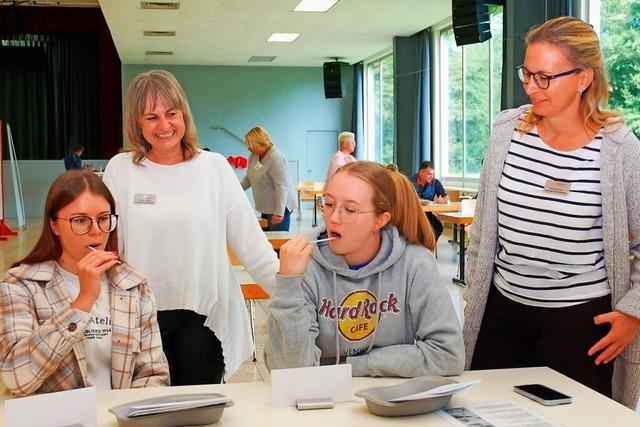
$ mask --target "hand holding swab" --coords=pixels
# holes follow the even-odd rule
[[[91,250],[95,252],[99,251],[93,247],[89,245],[86,246],[86,247]],[[122,262],[118,259],[116,259],[116,264],[122,264]]]

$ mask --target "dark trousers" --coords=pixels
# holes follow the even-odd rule
[[[283,218],[281,222],[277,224],[272,224],[271,221],[272,214],[261,214],[261,217],[268,220],[268,227],[263,229],[266,231],[289,231],[290,225],[290,220],[291,212],[286,208],[284,213]]]
[[[543,308],[520,304],[505,297],[492,284],[471,365],[471,370],[547,366],[610,398],[612,391],[613,361],[606,364],[595,365],[596,355],[588,356],[587,352],[593,345],[609,332],[609,325],[594,325],[594,316],[611,311],[611,296],[604,296],[583,304],[562,308]],[[540,378],[540,383],[544,383],[544,378]]]
[[[436,243],[443,231],[443,226],[442,222],[432,213],[428,212],[426,214],[427,218],[431,225],[434,232]]]
[[[158,312],[158,320],[164,352],[168,361],[172,386],[181,385],[217,384],[221,382],[224,370],[224,361],[221,344],[213,331],[204,325],[206,317],[189,310],[163,310]]]

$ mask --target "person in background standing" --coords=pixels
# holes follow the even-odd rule
[[[340,134],[338,138],[340,149],[332,157],[329,164],[327,175],[327,180],[342,166],[348,163],[357,161],[354,156],[353,158],[352,154],[355,149],[356,145],[354,133],[345,131]]]
[[[435,176],[435,165],[430,161],[423,161],[420,165],[419,171],[413,176],[410,179],[420,199],[429,200],[440,204],[449,202],[449,198],[444,188],[439,180]],[[437,241],[443,230],[443,226],[439,219],[433,214],[429,212],[426,214],[433,229]]]
[[[77,145],[65,156],[64,160],[65,170],[69,171],[75,169],[80,170],[83,168],[82,159],[81,157],[84,151],[84,147],[81,145]]]
[[[245,134],[244,139],[248,149],[251,153],[247,173],[240,183],[244,190],[252,188],[256,208],[268,222],[267,231],[289,231],[291,213],[297,206],[297,199],[290,178],[288,163],[282,152],[274,146],[267,131],[258,125]]]

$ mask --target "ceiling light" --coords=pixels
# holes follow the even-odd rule
[[[175,36],[177,32],[173,31],[143,31],[143,35],[146,36],[161,36],[168,37]]]
[[[296,40],[300,35],[300,33],[274,33],[266,40],[269,42],[292,42]]]
[[[276,57],[277,56],[253,56],[249,58],[248,62],[273,62]]]
[[[165,2],[145,1],[141,1],[141,9],[166,10],[176,10],[180,8],[180,2]]]
[[[338,0],[301,0],[294,10],[298,12],[326,12],[338,2]]]
[[[146,50],[145,55],[154,55],[159,56],[157,55],[164,56],[169,56],[173,55],[173,51],[147,51]]]

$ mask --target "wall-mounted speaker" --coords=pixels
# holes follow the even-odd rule
[[[459,46],[483,42],[491,38],[489,8],[488,3],[494,4],[495,2],[483,0],[452,0],[452,12],[453,28],[456,45]]]
[[[324,86],[325,98],[342,98],[342,67],[347,67],[349,63],[337,61],[325,62],[323,66]]]

